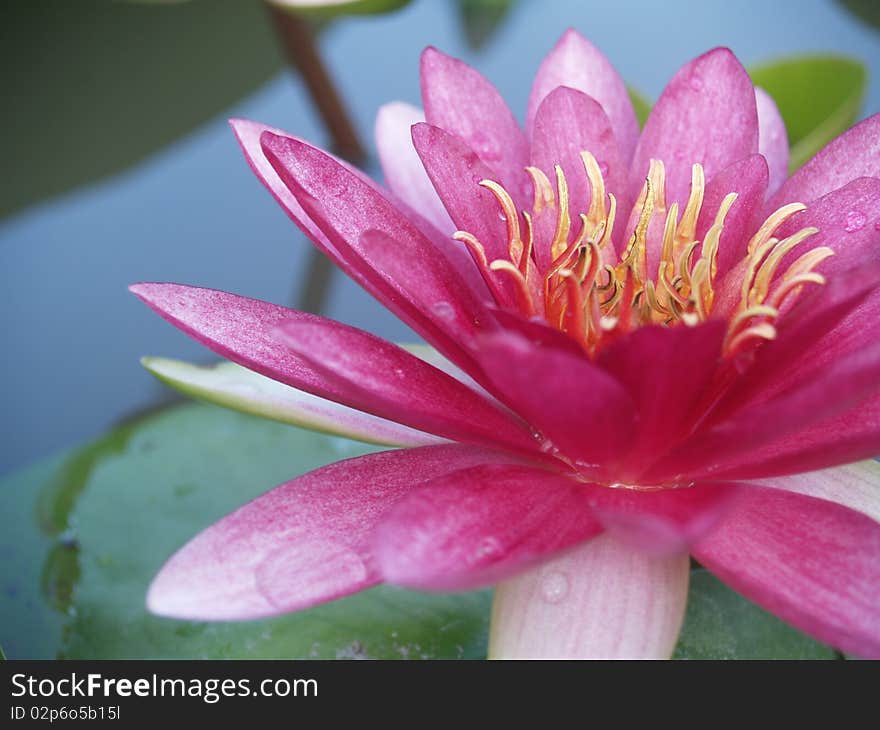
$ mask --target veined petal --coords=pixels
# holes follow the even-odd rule
[[[880,657],[880,525],[869,517],[835,503],[777,489],[753,487],[749,497],[731,511],[719,527],[697,544],[692,553],[700,562],[739,592],[803,631],[843,651],[866,657]]]
[[[483,161],[497,171],[500,177],[499,181],[521,204],[524,200],[526,179],[524,168],[528,163],[528,143],[514,116],[497,90],[483,75],[465,63],[430,47],[421,55],[421,89],[426,119],[431,125],[439,127],[463,140]]]
[[[828,469],[785,477],[776,477],[763,481],[767,486],[835,502],[870,517],[876,522],[880,523],[880,462],[873,459]]]
[[[526,424],[513,414],[488,401],[456,379],[411,354],[402,348],[364,331],[319,317],[289,319],[278,327],[276,336],[299,357],[330,383],[347,395],[347,404],[359,409],[422,428],[455,440],[495,445],[533,452],[538,448]]]
[[[859,177],[880,177],[880,114],[874,114],[832,141],[821,150],[805,165],[792,175],[767,203],[766,209],[769,213],[789,202],[800,202],[808,204]]]
[[[563,475],[526,466],[496,464],[478,466],[439,477],[408,496],[386,514],[374,535],[373,551],[384,581],[417,589],[458,590],[491,584],[535,562],[544,556],[595,536],[602,530],[582,496],[579,483]]]
[[[237,620],[274,616],[337,598],[377,584],[381,579],[369,549],[369,535],[388,509],[423,482],[458,469],[499,460],[496,454],[460,445],[446,445],[384,452],[338,462],[299,477],[272,490],[220,520],[193,539],[167,562],[150,587],[147,603],[151,612],[170,617],[198,620]]]
[[[597,160],[608,190],[618,198],[618,205],[621,210],[628,210],[627,187],[628,175],[608,117],[598,102],[580,91],[566,87],[559,87],[549,93],[543,100],[536,113],[532,138],[531,164],[542,170],[552,181],[555,165],[559,164],[566,175],[571,208],[575,213],[589,211],[591,194],[581,155],[581,151],[589,151]],[[547,214],[535,216],[536,243],[544,243],[545,247],[535,247],[535,254],[539,265],[544,271],[551,264],[552,258],[549,248],[556,224],[555,212],[548,209]]]
[[[628,451],[635,422],[635,409],[631,399],[621,384],[583,355],[578,356],[566,350],[549,347],[535,349],[528,340],[509,331],[485,338],[478,350],[485,370],[503,401],[524,418],[539,432],[544,441],[542,448],[549,453],[558,454],[576,461],[582,470],[601,468],[613,473],[618,459]]]
[[[298,140],[265,132],[261,138],[263,150],[279,176],[311,218],[338,250],[347,257],[348,265],[369,283],[368,290],[429,342],[461,366],[469,359],[460,343],[475,331],[474,321],[488,322],[481,298],[456,271],[442,252],[389,200],[373,185],[368,184],[323,152]],[[369,230],[377,230],[395,240],[407,253],[404,275],[393,278],[373,263],[362,245],[362,235]],[[438,318],[433,307],[438,300],[447,302],[452,318]]]
[[[758,153],[758,123],[754,88],[744,68],[729,49],[717,48],[688,63],[674,75],[650,114],[635,151],[630,181],[630,191],[634,200],[643,185],[652,158],[662,160],[666,165],[667,204],[686,202],[690,185],[692,163],[702,163],[707,179],[739,159]]]
[[[689,560],[686,553],[663,557],[641,552],[611,535],[603,535],[496,587],[491,626],[489,657],[499,659],[538,659],[543,658],[600,659],[669,658],[673,652],[684,617],[689,577]]]
[[[408,447],[430,445],[443,442],[440,438],[339,404],[283,384],[231,362],[220,362],[208,367],[170,359],[148,357],[142,359],[143,366],[164,383],[188,395],[235,410],[318,431],[375,444]]]
[[[416,423],[426,419],[422,425],[441,425],[436,419],[445,408],[452,421],[440,427],[444,431],[458,421],[466,431],[470,414],[466,412],[457,414],[436,400],[433,414],[408,410],[411,401],[405,389],[391,386],[397,377],[392,371],[378,370],[368,382],[378,390],[370,393],[363,383],[353,384],[337,377],[329,377],[325,370],[316,368],[313,361],[276,339],[276,331],[281,324],[293,322],[310,323],[317,327],[339,328],[346,333],[350,329],[317,316],[219,291],[173,284],[140,284],[130,287],[132,291],[165,319],[221,356],[269,378],[320,397],[383,417],[387,414],[392,420],[398,415],[406,425],[424,431]],[[398,366],[406,372],[410,366],[421,375],[424,383],[435,383],[443,393],[448,382],[456,390],[459,406],[468,403],[480,414],[487,410],[482,397],[433,367],[400,350],[401,360]],[[512,418],[505,427],[496,422],[503,437],[516,429]],[[375,337],[373,343],[377,354],[383,352],[383,342]],[[491,411],[499,421],[505,421],[498,410]],[[389,382],[383,387],[379,383],[384,376]]]
[[[436,193],[412,144],[411,128],[414,124],[425,121],[422,110],[403,102],[394,102],[381,106],[377,116],[375,130],[377,150],[387,186],[397,197],[423,216],[443,233],[450,235],[454,232],[455,227]]]
[[[624,82],[607,58],[591,43],[574,29],[568,29],[542,62],[535,78],[528,102],[526,121],[526,128],[530,138],[533,132],[538,109],[545,98],[557,87],[564,86],[579,90],[596,100],[604,110],[610,120],[615,138],[619,146],[623,164],[629,165],[639,136],[639,125]]]
[[[767,196],[773,195],[782,185],[788,177],[789,151],[789,143],[784,122],[775,102],[767,92],[757,86],[755,89],[759,131],[758,142],[758,151],[766,159],[769,170],[769,184],[767,190]]]

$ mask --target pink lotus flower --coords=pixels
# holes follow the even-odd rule
[[[849,653],[880,656],[880,470],[875,462],[844,466],[880,454],[880,178],[880,114],[858,124],[787,180],[787,139],[779,113],[728,49],[713,50],[684,66],[667,85],[641,134],[623,82],[597,48],[570,30],[543,61],[531,90],[524,132],[496,90],[474,69],[429,47],[421,58],[424,111],[392,103],[378,113],[377,140],[388,189],[297,137],[245,120],[231,122],[252,170],[314,244],[436,349],[412,352],[341,323],[222,292],[174,284],[137,284],[131,290],[167,320],[235,364],[208,370],[157,359],[146,363],[160,377],[197,395],[255,412],[404,448],[335,463],[281,485],[208,528],[169,560],[149,590],[148,606],[159,615],[212,620],[256,618],[293,611],[386,582],[419,589],[454,590],[497,584],[490,651],[495,656],[668,656],[674,647],[686,600],[690,555],[739,592],[806,632]]]

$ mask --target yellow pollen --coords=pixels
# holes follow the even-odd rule
[[[571,201],[567,177],[559,164],[554,167],[555,187],[542,169],[526,167],[533,186],[533,210],[518,212],[512,196],[496,181],[484,180],[479,184],[493,194],[506,225],[507,258],[488,262],[484,245],[471,234],[460,230],[453,237],[466,245],[497,302],[528,317],[539,317],[576,340],[592,356],[618,335],[643,325],[694,326],[714,316],[724,316],[728,322],[723,352],[730,357],[776,337],[776,324],[782,313],[807,285],[823,285],[826,279],[814,269],[833,253],[828,247],[815,247],[786,265],[788,254],[819,231],[811,226],[780,238],[777,234],[784,224],[807,207],[800,203],[791,203],[770,214],[750,240],[743,260],[719,280],[718,260],[726,219],[737,199],[735,191],[725,196],[701,242],[697,238],[697,228],[704,201],[705,175],[701,164],[692,165],[690,193],[682,211],[677,201],[667,208],[665,167],[661,161],[652,159],[644,185],[630,216],[631,233],[619,257],[612,240],[618,211],[616,198],[607,192],[601,166],[589,151],[580,154],[590,200]],[[534,227],[538,216],[556,215],[551,240],[535,241],[536,230],[549,231],[548,226]],[[572,202],[583,203],[586,212],[575,215],[576,229],[572,224]],[[546,251],[549,257],[540,267],[534,249]],[[719,290],[725,303],[724,311],[715,311]]]

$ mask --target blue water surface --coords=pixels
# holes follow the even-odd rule
[[[142,164],[101,182],[36,206],[0,223],[0,250],[3,256],[0,308],[3,320],[3,356],[0,362],[0,406],[3,416],[0,474],[52,452],[93,438],[124,416],[157,402],[164,390],[138,364],[139,356],[153,354],[209,362],[213,356],[157,317],[126,291],[127,284],[142,280],[168,280],[213,287],[284,304],[297,301],[308,244],[248,171],[224,119],[230,115],[257,119],[325,144],[327,137],[299,79],[286,71],[223,114]],[[798,52],[833,51],[857,57],[870,66],[871,78],[863,114],[880,111],[880,35],[829,0],[694,0],[635,1],[520,0],[489,44],[478,53],[466,48],[450,1],[418,0],[394,15],[343,20],[323,34],[321,45],[357,125],[372,149],[372,121],[379,105],[394,98],[418,103],[418,55],[430,43],[476,65],[494,81],[520,117],[537,63],[567,26],[577,27],[603,49],[624,77],[654,100],[677,66],[713,46],[728,44],[747,65]],[[393,339],[411,339],[409,331],[342,275],[334,278],[326,314]]]

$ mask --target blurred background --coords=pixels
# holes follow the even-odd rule
[[[232,116],[253,118],[330,147],[334,142],[302,76],[289,61],[312,64],[305,75],[328,72],[346,111],[335,137],[350,155],[363,145],[362,166],[378,175],[371,127],[378,107],[391,99],[419,103],[418,56],[429,43],[478,66],[498,87],[521,118],[537,64],[567,26],[574,26],[601,47],[628,82],[653,101],[679,65],[715,45],[729,45],[748,67],[797,53],[831,52],[848,55],[867,65],[869,75],[858,117],[880,111],[880,34],[876,26],[878,3],[825,0],[662,0],[518,0],[415,0],[390,13],[320,19],[303,30],[256,0],[207,0],[142,4],[104,0],[6,0],[0,26],[4,98],[0,198],[2,348],[0,406],[3,413],[0,475],[56,451],[90,440],[121,420],[172,396],[140,367],[138,358],[147,354],[210,362],[212,356],[155,315],[126,291],[127,284],[142,280],[175,281],[221,289],[292,306],[304,306],[395,340],[411,339],[406,329],[343,275],[317,279],[309,245],[248,170],[225,120]],[[302,54],[310,36],[319,55],[318,68]]]

